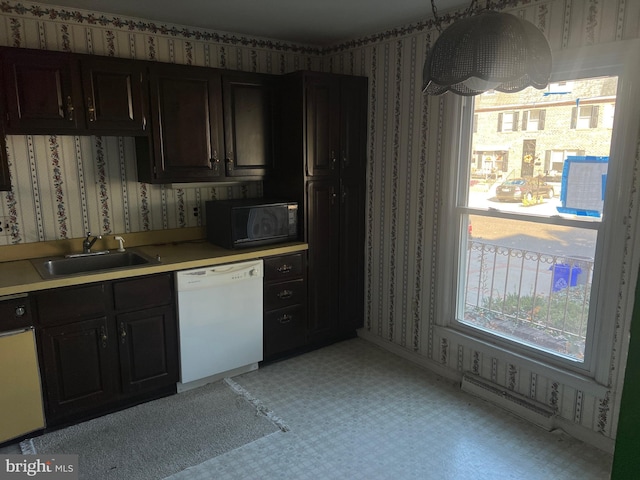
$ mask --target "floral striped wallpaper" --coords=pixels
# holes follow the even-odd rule
[[[453,377],[467,370],[553,408],[572,433],[604,448],[610,448],[615,434],[618,374],[624,357],[622,340],[630,319],[620,317],[616,323],[616,345],[611,354],[611,385],[570,384],[558,378],[548,369],[528,369],[515,357],[499,354],[470,340],[444,336],[434,327],[436,286],[438,208],[441,192],[441,154],[444,124],[443,103],[440,97],[423,97],[420,91],[422,60],[437,34],[426,2],[424,20],[323,49],[170,25],[158,25],[143,19],[130,19],[97,12],[76,11],[11,0],[0,0],[0,45],[58,50],[272,73],[284,73],[300,69],[364,75],[369,78],[365,317],[364,336],[398,353]],[[261,195],[261,184],[175,189],[136,182],[132,138],[119,137],[11,136],[7,137],[13,190],[0,196],[0,216],[9,217],[11,230],[7,243],[25,243],[81,236],[89,228],[95,233],[115,233],[195,226],[202,220],[192,215],[192,207],[207,199]],[[499,0],[492,3],[534,23],[546,34],[553,50],[632,39],[640,37],[640,2],[633,0]],[[630,281],[628,272],[620,278],[621,307]],[[637,217],[638,198],[630,198],[630,216]]]

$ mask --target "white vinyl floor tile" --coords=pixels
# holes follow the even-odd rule
[[[169,477],[173,480],[237,479],[276,480],[336,479],[397,480],[412,479],[469,480],[604,480],[610,477],[612,456],[558,431],[548,432],[460,390],[459,386],[361,339],[353,339],[267,366],[232,379],[282,420],[290,430],[275,433]]]

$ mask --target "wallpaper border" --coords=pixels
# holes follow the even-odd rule
[[[114,15],[82,9],[69,9],[53,7],[46,7],[37,3],[2,0],[0,4],[0,13],[12,14],[56,21],[73,22],[80,25],[84,24],[105,27],[110,27],[132,31],[204,41],[209,41],[227,45],[260,48],[321,56],[357,48],[422,32],[436,28],[436,23],[426,2],[425,3],[425,20],[385,30],[379,33],[369,35],[325,47],[306,45],[272,39],[236,34],[167,23],[157,23],[137,18]],[[545,5],[552,0],[497,0],[487,2],[487,9],[500,11],[509,8],[515,8],[519,6]],[[462,10],[454,10],[439,15],[440,23],[445,26],[465,16],[467,7]]]

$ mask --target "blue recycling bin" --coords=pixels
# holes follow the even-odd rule
[[[568,286],[577,286],[578,277],[582,270],[581,268],[575,265],[573,267],[568,264],[554,264],[548,269],[552,270],[552,290],[556,292],[568,287]]]

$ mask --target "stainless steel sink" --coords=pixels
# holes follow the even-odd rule
[[[129,250],[124,252],[110,252],[106,254],[91,254],[68,257],[57,257],[45,259],[44,258],[30,260],[43,279],[48,279],[73,275],[77,275],[122,269],[126,269],[160,263],[160,261],[139,252]]]

